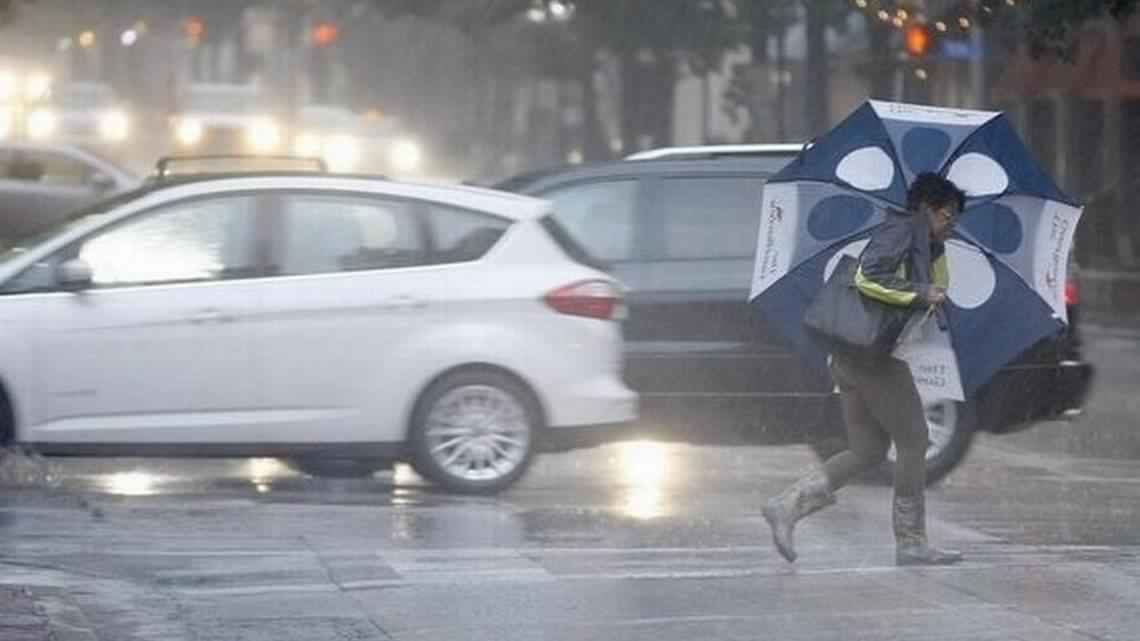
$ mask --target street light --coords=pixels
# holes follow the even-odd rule
[[[560,0],[552,0],[548,6],[549,11],[552,17],[557,21],[561,21],[567,19],[572,11],[572,5],[569,4]]]
[[[568,0],[534,0],[526,12],[526,19],[534,23],[559,22],[565,22],[571,19],[576,10],[576,5]]]

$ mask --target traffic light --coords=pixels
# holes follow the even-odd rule
[[[313,27],[311,37],[313,45],[317,47],[326,47],[335,43],[339,37],[339,28],[335,23],[329,22],[319,22]]]
[[[189,39],[195,42],[201,41],[206,36],[206,24],[203,18],[196,16],[191,16],[185,20],[183,27],[185,33]]]
[[[924,56],[930,51],[932,44],[932,34],[930,30],[926,25],[918,24],[913,24],[906,27],[904,34],[904,46],[908,54],[914,57],[919,58]]]

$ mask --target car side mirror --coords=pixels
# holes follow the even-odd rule
[[[93,284],[93,271],[89,263],[82,259],[76,258],[65,261],[56,269],[56,279],[59,286],[68,291],[78,291],[90,288]]]
[[[89,184],[97,191],[101,193],[110,191],[116,187],[116,183],[114,179],[106,174],[99,172],[92,174],[89,180]]]

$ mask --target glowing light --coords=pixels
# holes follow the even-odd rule
[[[122,32],[120,39],[121,44],[125,47],[131,47],[138,41],[139,33],[136,29],[129,29]]]
[[[179,143],[185,146],[195,146],[202,140],[204,133],[204,127],[200,121],[193,119],[182,119],[177,126],[176,135]]]
[[[971,25],[970,20],[964,16],[959,18],[959,24],[962,29],[969,29]]]
[[[321,150],[321,141],[319,136],[310,132],[306,132],[299,135],[296,140],[294,146],[294,152],[299,156],[315,158],[320,156]]]
[[[947,24],[943,21],[939,21],[935,23],[935,27],[938,31],[942,32],[946,32],[948,28]]]
[[[337,172],[347,172],[356,168],[360,158],[360,146],[356,139],[347,135],[335,135],[328,139],[323,146],[323,156],[330,171]]]
[[[112,142],[121,142],[127,139],[129,132],[129,119],[126,113],[119,111],[111,111],[103,114],[99,122],[99,127],[100,135],[106,140]]]
[[[42,73],[34,73],[29,76],[25,84],[25,95],[30,100],[41,100],[46,98],[51,94],[52,78],[49,74]]]
[[[867,7],[868,5],[867,0],[855,0],[856,5],[860,8],[863,9]]]
[[[14,115],[11,109],[6,107],[4,108],[0,108],[0,139],[7,139],[12,133],[14,122]]]
[[[394,466],[393,474],[393,481],[395,485],[400,486],[416,483],[421,480],[420,478],[409,465],[401,463]]]
[[[56,115],[51,111],[44,109],[39,109],[32,112],[28,119],[28,134],[32,139],[41,140],[48,138],[54,134],[58,124]]]
[[[563,21],[569,19],[573,12],[574,8],[572,4],[558,0],[551,0],[548,6],[550,14],[555,20]]]
[[[895,17],[892,21],[894,25],[896,28],[900,28],[905,24],[903,19],[899,18],[900,17]]]
[[[923,80],[927,80],[928,76],[928,72],[923,68],[915,69],[915,75],[918,79]]]
[[[155,487],[160,479],[156,476],[147,472],[135,471],[111,474],[106,481],[105,486],[107,491],[113,494],[128,496],[140,496],[151,495],[156,492]]]
[[[624,485],[628,490],[621,506],[622,511],[633,518],[646,520],[663,516],[666,512],[664,497],[664,485],[667,469],[667,453],[665,445],[650,441],[638,441],[620,444],[619,456],[620,472]]]
[[[246,468],[246,476],[255,484],[266,484],[275,478],[283,476],[288,472],[287,468],[276,459],[270,458],[254,458],[247,461]]]
[[[877,15],[881,21],[888,21],[890,18],[890,14],[884,10],[880,10]]]
[[[909,17],[909,13],[904,9],[899,9],[896,14],[899,19],[903,20],[907,20]]]
[[[572,149],[567,155],[567,162],[571,164],[580,164],[584,161],[584,157],[583,152],[579,149]]]
[[[422,162],[422,151],[420,147],[416,142],[409,140],[403,140],[394,143],[390,152],[390,160],[397,170],[407,172],[418,170]]]
[[[279,145],[281,141],[281,131],[278,125],[270,118],[260,118],[252,122],[247,133],[247,138],[250,145],[256,153],[263,153],[275,150]]]
[[[92,48],[96,43],[96,34],[92,31],[88,30],[83,32],[79,35],[78,42],[81,48]]]
[[[6,100],[11,98],[16,92],[16,78],[9,72],[0,72],[0,100]]]

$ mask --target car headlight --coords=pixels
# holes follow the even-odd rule
[[[100,117],[99,124],[99,128],[100,136],[105,140],[111,142],[121,142],[127,138],[129,134],[129,119],[126,113],[119,111],[110,111],[105,113]]]
[[[323,158],[332,172],[346,172],[354,170],[358,165],[360,158],[360,144],[354,137],[347,135],[334,135],[325,142],[323,149]]]
[[[27,99],[33,101],[42,100],[48,98],[51,92],[52,80],[51,76],[45,73],[34,73],[27,78],[25,85],[25,95]]]
[[[247,138],[250,145],[254,151],[260,153],[272,151],[279,147],[281,140],[281,131],[276,122],[269,118],[259,118],[251,123],[247,132]]]
[[[390,161],[397,171],[409,172],[418,170],[422,164],[423,158],[422,150],[420,146],[417,142],[410,140],[401,140],[394,143],[390,150]]]
[[[46,109],[38,109],[29,114],[27,128],[28,134],[32,139],[41,140],[51,137],[55,132],[58,124],[56,115],[52,112]]]
[[[313,158],[320,157],[322,148],[320,136],[314,133],[306,132],[299,135],[296,140],[294,146],[295,153],[299,156]]]
[[[0,108],[0,139],[6,139],[11,136],[14,126],[14,115],[11,109],[6,107]]]
[[[202,140],[204,133],[204,129],[201,122],[192,118],[186,118],[179,121],[175,132],[177,140],[180,144],[188,147],[196,145]]]
[[[10,72],[0,72],[0,99],[5,101],[13,98],[16,91],[16,77]]]

